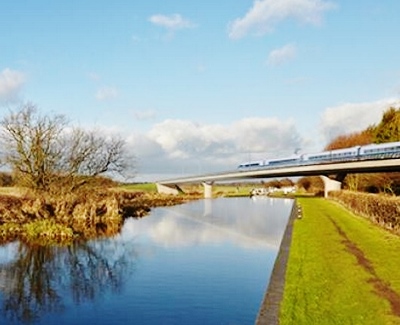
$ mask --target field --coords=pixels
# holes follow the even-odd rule
[[[380,228],[363,218],[354,215],[334,202],[319,198],[301,198],[297,200],[303,210],[303,218],[295,221],[286,277],[285,289],[280,311],[280,324],[400,324],[400,270],[399,265],[400,237]]]
[[[126,190],[133,191],[140,191],[151,192],[155,192],[157,191],[156,184],[154,183],[139,183],[135,184],[131,184],[121,185],[121,188]]]

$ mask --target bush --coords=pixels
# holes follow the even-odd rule
[[[74,239],[74,234],[72,229],[63,225],[56,223],[52,220],[37,220],[23,226],[22,233],[21,235],[22,239],[30,243],[50,244],[59,243],[70,242]]]
[[[14,185],[14,181],[12,175],[8,173],[2,172],[0,172],[0,185],[1,187],[12,186]]]

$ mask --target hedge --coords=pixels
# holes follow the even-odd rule
[[[329,193],[329,197],[340,203],[350,210],[354,213],[367,218],[377,224],[398,234],[400,234],[400,198],[398,197],[348,191],[334,191]]]

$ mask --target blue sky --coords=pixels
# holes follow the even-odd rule
[[[117,132],[123,135],[137,159],[137,180],[161,174],[192,174],[232,169],[244,160],[291,155],[298,147],[304,152],[320,150],[336,135],[359,130],[379,121],[383,111],[391,106],[400,107],[400,44],[399,1],[287,0],[183,1],[88,0],[84,1],[14,0],[0,3],[0,115],[6,114],[8,109],[28,101],[37,105],[40,110],[65,114],[74,123],[88,128],[95,127],[105,132]]]

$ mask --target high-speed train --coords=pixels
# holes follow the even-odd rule
[[[372,144],[328,151],[316,153],[295,155],[288,157],[275,159],[250,161],[242,163],[237,167],[241,170],[248,169],[268,168],[312,164],[326,163],[347,161],[351,161],[373,159],[379,159],[400,158],[400,142],[389,142],[391,143]]]

